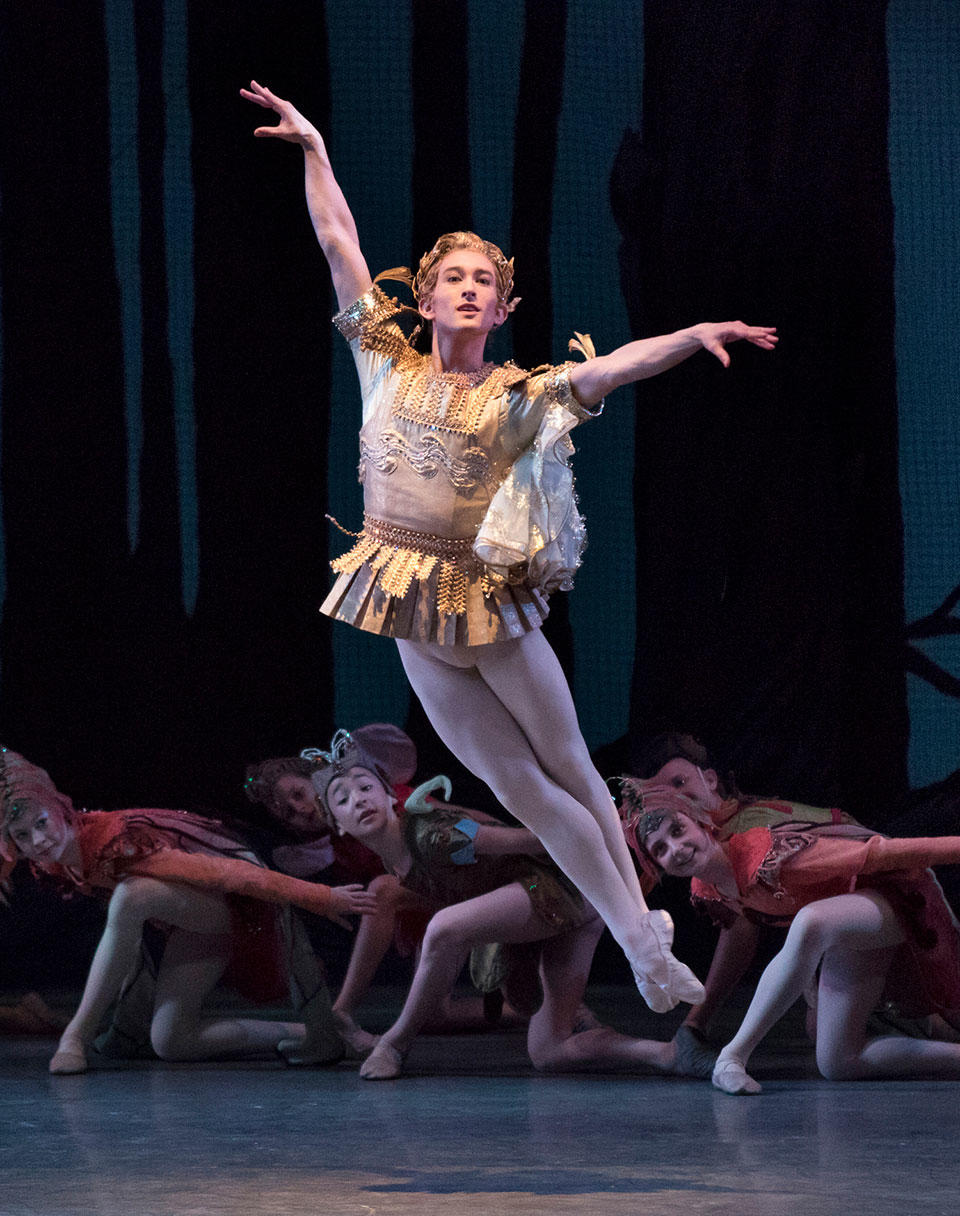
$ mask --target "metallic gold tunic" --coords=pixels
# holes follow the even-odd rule
[[[558,586],[568,587],[585,539],[567,460],[573,449],[567,433],[579,420],[596,415],[576,402],[567,377],[570,364],[525,371],[513,364],[486,364],[474,373],[435,373],[430,359],[414,351],[393,319],[401,309],[376,286],[333,320],[354,354],[363,398],[359,476],[364,488],[364,526],[354,547],[330,564],[340,575],[320,611],[360,628],[393,637],[450,644],[484,644],[518,636],[541,625],[547,614],[547,594]]]

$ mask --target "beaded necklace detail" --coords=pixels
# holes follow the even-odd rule
[[[398,384],[391,412],[394,417],[438,430],[467,435],[476,434],[484,411],[490,400],[503,395],[508,388],[526,377],[527,373],[512,363],[501,365],[486,363],[474,372],[434,372],[429,357],[423,357],[414,365],[398,368]]]

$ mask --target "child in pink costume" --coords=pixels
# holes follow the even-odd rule
[[[657,1012],[702,997],[700,981],[671,955],[672,925],[665,912],[648,912],[609,792],[591,762],[563,673],[540,629],[551,590],[570,587],[585,538],[568,465],[571,428],[599,413],[605,392],[667,370],[704,348],[728,365],[727,344],[741,339],[772,351],[775,331],[736,322],[697,325],[670,335],[634,342],[597,359],[587,335],[576,342],[588,362],[525,371],[510,363],[501,367],[484,361],[485,340],[512,312],[513,266],[496,246],[470,233],[447,233],[422,260],[416,278],[404,270],[384,273],[412,284],[420,316],[432,326],[431,354],[419,356],[393,320],[401,310],[372,281],[351,215],[317,130],[290,104],[253,81],[242,97],[280,116],[277,125],[257,128],[256,136],[296,142],[304,151],[307,204],[342,310],[335,321],[354,351],[362,395],[361,464],[366,518],[356,546],[333,564],[340,575],[322,610],[355,626],[396,639],[407,675],[440,737],[469,769],[483,779],[506,809],[535,833],[559,866],[596,907],[630,960],[640,991]]]
[[[277,978],[278,923],[275,916],[263,914],[266,906],[291,904],[346,924],[345,915],[373,911],[376,899],[357,885],[334,888],[300,881],[263,868],[240,840],[218,822],[179,811],[151,808],[112,812],[76,811],[70,799],[55,788],[47,773],[6,748],[0,752],[0,848],[6,872],[21,858],[75,890],[109,895],[107,923],[95,953],[78,1010],[64,1030],[49,1070],[60,1074],[86,1071],[86,1053],[103,1017],[137,962],[144,925],[149,921],[164,926],[166,937],[159,973],[150,1035],[155,1052],[164,1059],[196,1059],[276,1049],[304,1062],[328,1063],[343,1056],[343,1044],[333,1025],[328,994],[320,972],[314,968],[300,994],[306,1024],[237,1019],[201,1020],[200,1004],[228,968],[240,987],[264,997],[263,981]]]
[[[625,800],[635,808],[635,837],[651,865],[673,876],[690,878],[692,900],[725,924],[737,916],[789,927],[785,944],[765,970],[738,1033],[722,1050],[713,1072],[713,1085],[731,1094],[755,1094],[761,1088],[746,1071],[750,1054],[773,1025],[805,991],[817,984],[816,1056],[821,1073],[831,1080],[917,1076],[960,1077],[960,1045],[889,1036],[867,1039],[867,1019],[882,997],[895,1003],[908,1015],[956,1010],[960,1005],[960,939],[955,921],[928,866],[960,860],[960,837],[889,839],[854,824],[806,824],[796,817],[775,826],[755,826],[721,840],[710,816],[692,800],[668,787],[648,788],[625,780]]]

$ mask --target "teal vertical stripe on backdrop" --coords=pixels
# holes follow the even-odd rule
[[[120,301],[124,407],[127,459],[127,528],[129,551],[134,553],[139,542],[140,514],[140,477],[144,429],[142,406],[143,370],[143,341],[140,189],[138,163],[138,81],[133,0],[105,0],[104,15],[108,69],[111,215],[116,272]]]
[[[904,519],[906,616],[909,622],[934,610],[960,581],[960,438],[958,424],[960,373],[956,337],[960,329],[960,12],[954,0],[892,0],[888,10],[888,47],[890,74],[890,172],[895,211],[898,394],[900,433],[900,484]],[[960,749],[960,700],[946,696],[911,674],[907,684],[911,725],[910,778],[914,786],[940,780],[957,766]],[[960,635],[919,642],[925,654],[955,676],[960,675]]]
[[[514,137],[524,26],[524,6],[521,0],[509,0],[503,3],[473,0],[469,7],[468,37],[470,161],[473,221],[476,232],[500,246],[509,258],[512,253],[509,244],[513,207]],[[490,359],[502,362],[512,357],[512,328],[509,322],[489,341],[488,350]],[[521,265],[517,270],[517,293],[523,295],[523,269]],[[522,306],[533,306],[535,302],[527,301]]]
[[[192,616],[196,603],[199,579],[198,496],[196,466],[196,427],[194,397],[193,330],[195,307],[193,268],[194,203],[191,164],[191,127],[188,78],[188,25],[186,0],[165,0],[164,13],[162,75],[166,123],[163,171],[163,201],[167,275],[168,341],[171,366],[180,534],[182,598],[185,612]]]
[[[618,256],[620,237],[609,203],[609,176],[625,128],[639,126],[643,59],[642,2],[600,6],[589,0],[568,0],[568,38],[558,143],[551,254],[554,279],[554,362],[567,358],[567,343],[574,330],[590,332],[600,354],[640,335],[631,335],[620,287]],[[570,620],[575,640],[574,692],[581,728],[591,749],[621,736],[627,728],[635,633],[633,488],[634,394],[629,390],[614,394],[601,420],[573,431],[577,452],[574,464],[589,543],[570,603]]]
[[[409,7],[375,0],[326,0],[332,125],[327,137],[332,165],[356,220],[360,241],[372,273],[407,262],[411,255],[412,181],[411,25]],[[405,722],[410,694],[394,643],[344,625],[333,627],[335,722],[348,728],[373,720]],[[331,379],[331,420],[328,459],[328,508],[348,529],[359,530],[362,519],[362,496],[357,480],[360,398],[353,361],[345,342],[335,337]],[[342,553],[352,542],[332,530],[331,554]],[[317,277],[327,274],[322,257],[318,254]],[[317,325],[329,325],[329,318],[318,314]],[[399,285],[384,284],[392,295]],[[439,70],[433,63],[423,70]]]

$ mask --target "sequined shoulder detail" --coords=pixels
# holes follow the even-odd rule
[[[387,296],[375,283],[364,295],[333,318],[333,323],[347,341],[360,340],[361,349],[382,354],[391,360],[398,368],[419,365],[423,358],[411,346],[400,327],[392,319],[404,310],[398,301]]]
[[[548,373],[544,382],[544,390],[551,404],[557,404],[566,409],[580,421],[585,421],[599,416],[603,409],[603,401],[593,408],[589,408],[580,403],[576,397],[570,382],[569,373],[576,364],[569,361],[558,366],[539,369]]]
[[[511,362],[501,366],[489,362],[475,372],[435,372],[428,357],[417,357],[417,363],[409,361],[402,366],[392,408],[393,417],[447,432],[470,435],[476,433],[487,404],[527,378],[528,373]]]
[[[351,305],[344,309],[334,316],[333,323],[346,340],[351,341],[359,337],[363,337],[370,327],[380,324],[399,313],[402,309],[397,301],[387,296],[379,286],[374,285]]]

